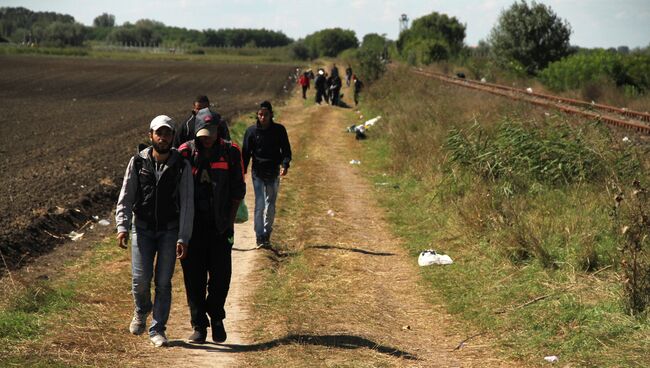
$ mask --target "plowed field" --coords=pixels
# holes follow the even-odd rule
[[[46,252],[63,240],[65,234],[82,226],[95,215],[105,214],[114,205],[126,164],[146,135],[150,120],[158,114],[167,114],[177,121],[184,121],[189,114],[194,97],[199,94],[207,94],[217,110],[227,119],[253,109],[264,99],[275,101],[284,97],[289,74],[293,68],[289,66],[218,64],[165,61],[126,61],[61,58],[0,56],[0,171],[0,250],[10,268],[19,267],[34,256]]]

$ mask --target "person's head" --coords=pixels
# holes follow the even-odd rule
[[[170,151],[174,133],[174,127],[173,120],[169,117],[165,115],[160,115],[151,120],[149,134],[154,150],[160,154],[165,154]]]
[[[272,120],[273,116],[273,112],[271,103],[268,101],[263,101],[260,105],[257,114],[257,118],[259,122],[263,125],[268,125]]]
[[[194,113],[196,113],[200,110],[206,108],[210,106],[210,103],[208,97],[204,95],[200,95],[195,98],[195,100],[193,104],[193,109]]]
[[[212,111],[207,108],[203,108],[196,113],[197,125],[196,136],[201,143],[203,147],[207,148],[211,148],[214,143],[218,138],[218,124],[220,119],[219,115]]]
[[[218,139],[217,127],[215,124],[205,123],[201,123],[198,128],[196,135],[196,137],[199,141],[202,147],[210,149]]]

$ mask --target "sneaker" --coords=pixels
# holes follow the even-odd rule
[[[263,237],[257,238],[256,245],[257,243],[256,249],[270,249],[271,247],[268,237],[264,236]]]
[[[202,344],[206,342],[207,335],[207,331],[204,327],[203,329],[195,329],[193,333],[188,339],[189,342],[194,343]]]
[[[139,335],[143,334],[146,328],[146,323],[147,315],[142,315],[135,313],[131,322],[129,326],[129,332],[135,335]]]
[[[150,336],[150,339],[153,345],[158,348],[163,347],[168,345],[168,340],[164,334],[162,333],[155,333],[154,335]]]
[[[216,343],[221,343],[227,340],[227,334],[224,326],[223,321],[217,321],[212,323],[212,340]]]

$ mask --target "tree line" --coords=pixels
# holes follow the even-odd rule
[[[168,44],[191,45],[210,47],[277,47],[289,45],[294,41],[282,32],[263,29],[209,29],[200,31],[177,27],[167,26],[161,22],[148,19],[141,19],[134,23],[126,22],[118,27],[115,23],[115,16],[107,13],[103,13],[95,18],[92,26],[86,26],[75,21],[73,16],[49,12],[34,12],[25,8],[1,7],[0,12],[0,42],[10,42],[36,44],[48,46],[83,46],[86,41],[101,41],[128,45],[159,46],[164,43]]]

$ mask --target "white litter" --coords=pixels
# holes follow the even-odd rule
[[[104,219],[98,221],[98,224],[102,226],[109,226],[110,224],[110,222],[108,220]]]
[[[333,217],[335,216],[335,212],[334,211],[330,209],[330,210],[327,211],[327,215],[331,216],[329,217]]]
[[[559,359],[558,357],[553,355],[554,356],[548,356],[544,357],[544,360],[550,363],[555,363],[559,361]]]
[[[73,241],[77,241],[81,239],[83,237],[84,233],[78,233],[74,231],[71,231],[68,235],[69,238]]]
[[[527,89],[526,87],[526,92],[529,93],[533,93],[533,92],[532,88],[528,87]]]
[[[357,165],[361,164],[361,161],[357,160],[352,160],[348,163]]]
[[[378,121],[381,119],[381,116],[378,116],[367,121],[362,125],[365,126],[366,128],[372,126]]]
[[[419,266],[427,266],[435,264],[440,265],[445,265],[453,263],[452,259],[447,255],[436,254],[436,250],[428,249],[421,252],[418,258],[418,262]]]
[[[486,79],[485,78],[481,78],[480,82],[482,83],[486,83]]]
[[[630,140],[626,135],[622,140],[622,141],[628,143],[626,142],[630,142]]]

